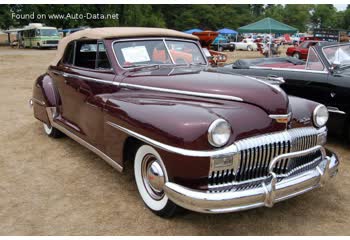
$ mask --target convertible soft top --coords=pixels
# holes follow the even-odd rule
[[[187,39],[198,40],[198,37],[193,35],[173,30],[161,28],[153,28],[131,27],[106,27],[104,28],[91,28],[83,30],[73,33],[66,37],[60,40],[59,43],[56,57],[55,58],[52,63],[52,65],[57,65],[64,53],[64,51],[69,42],[79,39],[85,38],[88,39],[97,39],[120,38],[147,37],[172,37],[183,38]]]

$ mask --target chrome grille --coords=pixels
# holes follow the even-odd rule
[[[317,145],[317,138],[318,134],[326,131],[326,129],[317,129],[310,127],[293,129],[286,131],[258,136],[237,141],[236,144],[238,151],[238,157],[236,157],[235,161],[239,161],[234,168],[232,166],[225,169],[220,169],[219,171],[211,169],[209,175],[209,187],[213,186],[226,185],[232,183],[238,183],[253,179],[265,178],[268,174],[268,167],[273,158],[281,154],[304,150]],[[320,152],[316,152],[306,156],[294,158],[287,158],[280,161],[274,166],[274,172],[278,174],[286,174],[297,168],[313,161],[320,156]]]

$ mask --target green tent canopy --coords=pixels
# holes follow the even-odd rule
[[[237,32],[244,33],[295,33],[299,30],[286,24],[280,22],[271,18],[265,18],[261,20],[254,23],[249,24],[245,26],[238,28]]]

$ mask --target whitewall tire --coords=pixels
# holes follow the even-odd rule
[[[156,214],[163,217],[170,217],[174,215],[176,211],[177,206],[166,196],[162,188],[164,184],[168,179],[167,173],[163,162],[158,152],[152,147],[148,145],[141,145],[138,149],[135,155],[134,164],[134,174],[137,187],[140,195],[146,206]]]
[[[50,137],[57,138],[64,136],[62,135],[64,134],[57,129],[52,126],[45,123],[43,123],[44,132]]]
[[[293,54],[293,57],[297,59],[300,59],[300,54],[296,52],[296,53]]]

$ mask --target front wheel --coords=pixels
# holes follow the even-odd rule
[[[219,52],[223,52],[224,51],[223,47],[220,46],[218,49]]]
[[[165,167],[161,158],[157,151],[152,147],[148,145],[142,145],[137,151],[135,156],[134,163],[134,173],[135,179],[139,193],[146,206],[154,213],[159,216],[164,217],[172,217],[175,213],[177,209],[177,205],[167,198],[164,192],[163,187],[168,178]]]
[[[50,137],[55,138],[59,138],[63,136],[63,133],[61,132],[57,129],[51,126],[44,123],[43,126],[45,133]]]
[[[300,59],[300,54],[297,52],[293,54],[293,57],[297,59]]]
[[[248,51],[253,51],[253,47],[250,45],[248,45],[247,48]]]

